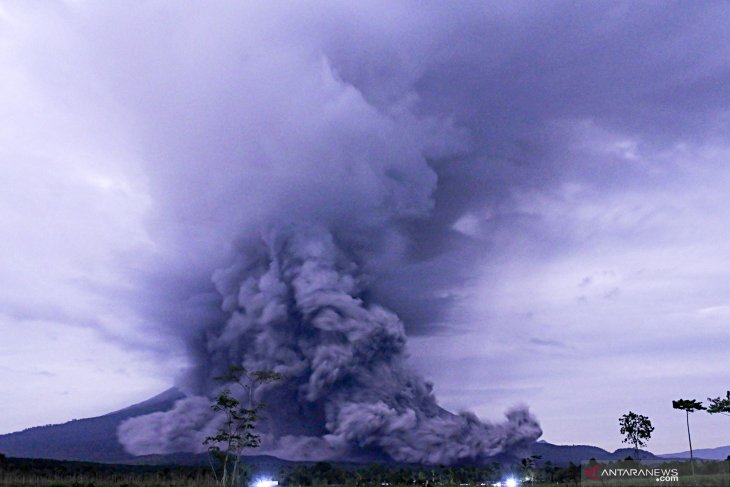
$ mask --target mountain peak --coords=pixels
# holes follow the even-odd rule
[[[21,431],[0,436],[0,452],[8,456],[18,457],[107,462],[119,462],[131,460],[135,457],[127,453],[117,439],[117,427],[123,420],[137,416],[170,409],[175,401],[184,396],[177,388],[171,388],[149,399],[125,408],[101,416],[75,420],[59,424],[34,427]]]

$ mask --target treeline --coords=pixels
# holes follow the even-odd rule
[[[282,487],[308,487],[331,486],[363,487],[406,486],[430,487],[447,486],[490,486],[509,478],[519,479],[521,485],[579,485],[583,468],[578,464],[556,465],[549,461],[538,463],[539,457],[530,457],[511,465],[494,463],[480,466],[442,466],[432,467],[374,464],[370,465],[336,464],[326,462],[288,465],[276,468],[248,465],[242,468],[240,481],[242,485],[255,485],[254,479],[267,478],[277,480]],[[205,466],[158,466],[102,464],[29,459],[8,459],[0,455],[0,486],[71,487],[128,487],[135,486],[158,487],[211,487],[218,484]],[[713,476],[727,482],[728,461],[701,461],[696,463],[696,478],[702,479],[701,485],[715,485]],[[636,465],[628,458],[622,461],[612,462],[603,465],[628,468]],[[679,468],[686,460],[664,461],[661,468]]]
[[[509,478],[519,479],[519,485],[544,485],[549,484],[580,485],[583,468],[578,464],[556,465],[549,461],[540,464],[536,464],[537,457],[530,457],[516,464],[508,465],[493,463],[485,466],[435,467],[409,467],[380,465],[376,464],[365,467],[343,466],[322,462],[310,465],[296,465],[283,468],[275,477],[283,487],[336,486],[369,487],[386,486],[404,486],[411,485],[423,487],[440,486],[490,486]],[[720,481],[727,482],[729,469],[728,461],[701,461],[696,463],[696,477],[707,481],[706,486],[715,485],[715,480],[709,483],[708,479],[720,475]],[[614,468],[638,468],[636,462],[629,457],[623,460],[603,464]],[[677,459],[661,462],[661,468],[668,469],[686,467],[686,460]]]
[[[203,466],[172,466],[123,465],[36,459],[7,458],[0,453],[0,486],[92,487],[123,486],[189,487],[196,486],[204,487],[216,485],[209,469]]]
[[[432,468],[416,467],[392,466],[377,464],[373,464],[366,467],[346,466],[340,466],[326,462],[319,462],[311,465],[300,464],[283,468],[279,475],[279,484],[287,487],[304,486],[333,485],[366,486],[399,485],[419,485],[424,486],[448,484],[477,484],[491,481],[499,476],[500,468],[498,464],[476,467],[436,467]]]
[[[508,466],[495,463],[479,466],[446,466],[428,467],[374,464],[370,465],[336,464],[325,462],[289,465],[272,470],[249,465],[242,468],[240,481],[242,485],[251,485],[254,479],[264,476],[277,480],[282,487],[337,486],[365,487],[408,486],[432,487],[454,485],[484,486],[512,476],[524,480],[527,476],[535,482],[573,482],[579,479],[581,467],[571,464],[566,467],[553,466],[550,462],[539,468],[532,463],[524,461],[520,464]],[[0,453],[0,486],[97,487],[117,486],[180,487],[196,486],[203,487],[218,485],[209,470],[203,466],[155,466],[103,464],[49,460],[4,458]]]
[[[555,465],[548,461],[540,467],[536,466],[533,459],[527,459],[515,465],[505,465],[496,463],[480,466],[466,466],[410,467],[373,464],[366,467],[340,466],[324,462],[307,465],[288,466],[281,470],[278,480],[285,487],[301,487],[331,485],[341,485],[357,487],[411,485],[425,487],[448,485],[488,486],[511,477],[518,479],[523,483],[573,483],[580,480],[581,466],[570,463],[566,466]]]

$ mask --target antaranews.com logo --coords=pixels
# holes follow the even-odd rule
[[[600,465],[596,465],[582,472],[587,476],[595,480],[614,478],[636,478],[655,477],[656,482],[679,482],[679,469],[675,468],[668,469],[652,468],[613,468],[601,467]]]
[[[621,461],[599,461],[593,460],[582,462],[581,475],[581,485],[586,487],[595,486],[612,487],[673,486],[682,487],[686,486],[697,487],[730,487],[730,464],[726,461],[695,461],[694,476],[691,462],[684,460],[678,460],[636,461],[629,459]]]

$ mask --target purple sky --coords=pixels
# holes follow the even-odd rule
[[[390,214],[381,208],[408,202],[395,213],[405,216],[373,269],[373,294],[405,319],[413,367],[434,382],[439,401],[452,410],[469,409],[489,421],[515,403],[527,403],[541,422],[546,441],[619,448],[618,417],[629,409],[649,416],[656,428],[649,448],[660,453],[687,449],[682,414],[671,409],[671,399],[723,395],[730,386],[730,191],[730,37],[728,4],[717,2],[371,2],[235,5],[239,3],[76,2],[7,2],[0,11],[0,432],[99,414],[148,398],[173,384],[187,363],[185,343],[210,312],[211,273],[229,262],[240,238],[262,224],[283,218],[360,219],[376,226]],[[728,418],[694,415],[694,447],[727,445]],[[408,182],[394,188],[377,176],[382,168],[393,181]]]

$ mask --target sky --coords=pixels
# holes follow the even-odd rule
[[[101,414],[141,401],[185,380],[202,324],[216,319],[213,279],[263,226],[299,220],[338,226],[354,221],[381,237],[360,241],[374,299],[399,314],[406,326],[411,366],[432,382],[440,403],[452,411],[472,410],[485,420],[497,420],[509,406],[526,403],[542,425],[544,440],[561,444],[591,444],[612,450],[621,446],[618,417],[630,410],[649,416],[656,427],[648,448],[656,452],[683,451],[686,443],[683,413],[671,409],[671,400],[725,395],[730,359],[730,140],[730,33],[726,20],[730,7],[721,2],[361,2],[291,4],[67,2],[1,2],[0,6],[0,433]],[[727,445],[728,418],[697,414],[692,417],[694,448]]]

